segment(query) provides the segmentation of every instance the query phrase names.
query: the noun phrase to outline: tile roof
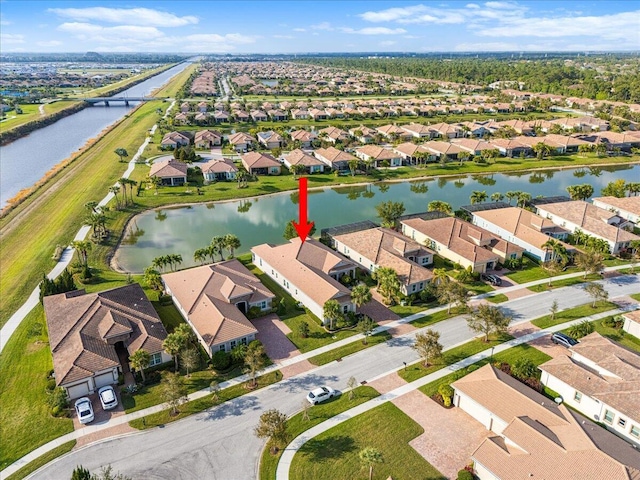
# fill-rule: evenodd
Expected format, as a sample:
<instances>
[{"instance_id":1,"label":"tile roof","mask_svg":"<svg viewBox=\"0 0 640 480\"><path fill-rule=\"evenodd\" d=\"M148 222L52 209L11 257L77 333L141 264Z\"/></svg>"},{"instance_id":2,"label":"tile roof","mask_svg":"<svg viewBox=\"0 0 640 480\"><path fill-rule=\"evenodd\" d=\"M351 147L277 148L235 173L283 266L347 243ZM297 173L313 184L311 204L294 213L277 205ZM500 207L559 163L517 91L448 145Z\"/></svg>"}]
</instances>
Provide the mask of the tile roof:
<instances>
[{"instance_id":1,"label":"tile roof","mask_svg":"<svg viewBox=\"0 0 640 480\"><path fill-rule=\"evenodd\" d=\"M423 144L423 147L436 154L457 155L463 151L459 146L448 142L438 141L428 141Z\"/></svg>"},{"instance_id":2,"label":"tile roof","mask_svg":"<svg viewBox=\"0 0 640 480\"><path fill-rule=\"evenodd\" d=\"M638 215L640 215L640 196L635 196L620 198L608 196L604 197L595 197L591 199L594 201L598 201L604 204L607 204L617 209L622 210Z\"/></svg>"},{"instance_id":3,"label":"tile roof","mask_svg":"<svg viewBox=\"0 0 640 480\"><path fill-rule=\"evenodd\" d=\"M174 159L170 159L166 160L161 160L155 161L151 166L149 174L150 177L156 176L160 178L183 177L187 175L187 164Z\"/></svg>"},{"instance_id":4,"label":"tile roof","mask_svg":"<svg viewBox=\"0 0 640 480\"><path fill-rule=\"evenodd\" d=\"M206 343L210 346L256 333L256 329L234 303L246 300L248 304L276 298L237 258L215 264L202 266L163 275L162 280L186 312L191 323Z\"/></svg>"},{"instance_id":5,"label":"tile roof","mask_svg":"<svg viewBox=\"0 0 640 480\"><path fill-rule=\"evenodd\" d=\"M388 160L398 158L398 154L392 150L382 147L375 145L368 145L357 148L356 151L362 154L370 159L377 160Z\"/></svg>"},{"instance_id":6,"label":"tile roof","mask_svg":"<svg viewBox=\"0 0 640 480\"><path fill-rule=\"evenodd\" d=\"M240 156L244 165L248 170L254 168L260 168L279 167L282 165L272 156L268 154L264 154L259 152L250 152Z\"/></svg>"},{"instance_id":7,"label":"tile roof","mask_svg":"<svg viewBox=\"0 0 640 480\"><path fill-rule=\"evenodd\" d=\"M221 159L212 159L202 163L197 164L203 173L209 173L207 172L215 173L232 172L236 172L239 170L237 168L231 160L227 159L219 160Z\"/></svg>"},{"instance_id":8,"label":"tile roof","mask_svg":"<svg viewBox=\"0 0 640 480\"><path fill-rule=\"evenodd\" d=\"M338 149L334 147L330 147L326 148L321 148L314 151L315 156L320 156L326 159L331 162L346 161L346 162L357 159L353 155Z\"/></svg>"},{"instance_id":9,"label":"tile roof","mask_svg":"<svg viewBox=\"0 0 640 480\"><path fill-rule=\"evenodd\" d=\"M256 139L250 135L244 132L237 132L237 133L230 135L229 135L228 139L230 143L235 144L248 143L252 143L256 141Z\"/></svg>"},{"instance_id":10,"label":"tile roof","mask_svg":"<svg viewBox=\"0 0 640 480\"><path fill-rule=\"evenodd\" d=\"M284 157L290 165L296 165L298 164L306 166L324 166L325 164L321 161L315 157L305 152L300 149L297 149L292 151Z\"/></svg>"},{"instance_id":11,"label":"tile roof","mask_svg":"<svg viewBox=\"0 0 640 480\"><path fill-rule=\"evenodd\" d=\"M108 342L114 339L122 340L121 336L126 335L125 344L130 354L141 348L152 354L162 351L162 343L167 333L158 315L139 284L133 284L98 293L87 294L83 291L71 292L45 297L44 306L57 385L64 385L93 375L102 370L120 365L114 346Z\"/></svg>"}]
</instances>

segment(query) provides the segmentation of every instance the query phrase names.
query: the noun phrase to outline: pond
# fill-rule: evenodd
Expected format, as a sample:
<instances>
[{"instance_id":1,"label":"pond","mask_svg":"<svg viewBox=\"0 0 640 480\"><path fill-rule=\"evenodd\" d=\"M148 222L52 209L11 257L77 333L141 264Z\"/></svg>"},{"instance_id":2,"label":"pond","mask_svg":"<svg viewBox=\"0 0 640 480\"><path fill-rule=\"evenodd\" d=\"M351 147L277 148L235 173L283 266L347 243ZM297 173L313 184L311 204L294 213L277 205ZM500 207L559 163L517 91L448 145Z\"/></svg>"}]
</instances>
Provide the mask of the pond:
<instances>
[{"instance_id":1,"label":"pond","mask_svg":"<svg viewBox=\"0 0 640 480\"><path fill-rule=\"evenodd\" d=\"M378 221L375 207L381 202L391 200L404 202L406 214L426 211L428 202L440 200L450 203L455 209L468 204L472 191L481 190L490 195L496 192L518 191L529 192L533 197L540 196L567 195L566 186L588 183L593 185L596 197L607 183L619 179L640 179L640 165L541 171L513 174L476 175L464 177L431 179L423 181L411 181L328 188L309 192L309 219L315 222L318 236L323 228L365 220ZM284 242L283 233L286 223L298 215L297 193L286 192L273 195L234 201L167 208L145 212L132 218L125 237L114 258L114 265L129 272L141 272L150 265L154 257L171 253L182 254L183 267L195 265L192 252L209 244L212 237L231 233L239 237L242 246L237 253L248 252L251 247L267 242L276 244Z\"/></svg>"},{"instance_id":2,"label":"pond","mask_svg":"<svg viewBox=\"0 0 640 480\"><path fill-rule=\"evenodd\" d=\"M258 81L266 86L273 87L278 85L278 80L274 79L261 79Z\"/></svg>"}]
</instances>

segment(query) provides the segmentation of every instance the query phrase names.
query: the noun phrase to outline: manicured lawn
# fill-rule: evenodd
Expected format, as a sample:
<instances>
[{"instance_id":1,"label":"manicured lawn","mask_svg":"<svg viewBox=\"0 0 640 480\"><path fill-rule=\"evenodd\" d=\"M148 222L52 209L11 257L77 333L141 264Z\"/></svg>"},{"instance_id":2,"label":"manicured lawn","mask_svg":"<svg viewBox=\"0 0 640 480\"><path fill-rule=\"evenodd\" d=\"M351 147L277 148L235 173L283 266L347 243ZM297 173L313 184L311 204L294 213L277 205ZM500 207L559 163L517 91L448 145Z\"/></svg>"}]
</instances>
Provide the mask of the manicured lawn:
<instances>
[{"instance_id":1,"label":"manicured lawn","mask_svg":"<svg viewBox=\"0 0 640 480\"><path fill-rule=\"evenodd\" d=\"M367 344L364 344L363 341L356 341L322 354L313 357L309 359L310 363L320 366L342 358L346 356L382 343L392 338L392 336L387 332L382 332L368 337Z\"/></svg>"},{"instance_id":2,"label":"manicured lawn","mask_svg":"<svg viewBox=\"0 0 640 480\"><path fill-rule=\"evenodd\" d=\"M444 479L442 475L409 445L409 442L423 433L423 428L415 422L392 403L386 403L345 422L319 435L303 445L292 461L289 478L293 480L314 479L352 479L367 478L368 472L363 471L358 455L361 450L367 447L372 447L381 452L384 462L374 466L374 478L379 479L391 477L396 480Z\"/></svg>"},{"instance_id":3,"label":"manicured lawn","mask_svg":"<svg viewBox=\"0 0 640 480\"><path fill-rule=\"evenodd\" d=\"M212 395L208 395L199 399L185 403L179 407L179 413L171 417L169 409L153 414L147 416L142 419L137 419L128 423L133 427L142 430L166 424L207 409L243 395L260 389L277 382L282 379L282 375L279 371L275 371L257 378L258 385L257 389L247 389L245 384L239 384L220 391L218 397L218 401L214 403Z\"/></svg>"},{"instance_id":4,"label":"manicured lawn","mask_svg":"<svg viewBox=\"0 0 640 480\"><path fill-rule=\"evenodd\" d=\"M494 355L494 363L506 363L513 364L518 358L530 358L537 366L551 359L551 357L532 346L526 344L522 344L509 349ZM420 387L419 390L427 396L431 396L437 393L439 386L443 384L450 384L469 373L468 367L448 375L440 379ZM471 367L475 368L480 367L488 363L491 359L486 359L475 363Z\"/></svg>"},{"instance_id":5,"label":"manicured lawn","mask_svg":"<svg viewBox=\"0 0 640 480\"><path fill-rule=\"evenodd\" d=\"M548 282L528 287L528 289L534 292L538 293L552 289L569 286L575 285L595 280L601 280L602 276L599 274L590 274L585 278L581 276L560 280L552 280L552 284L550 288L548 285Z\"/></svg>"},{"instance_id":6,"label":"manicured lawn","mask_svg":"<svg viewBox=\"0 0 640 480\"><path fill-rule=\"evenodd\" d=\"M535 262L529 258L523 256L522 269L511 271L505 275L516 283L520 284L542 279L547 278L547 276L543 269Z\"/></svg>"},{"instance_id":7,"label":"manicured lawn","mask_svg":"<svg viewBox=\"0 0 640 480\"><path fill-rule=\"evenodd\" d=\"M410 365L406 369L398 371L398 375L406 381L411 382L461 360L512 339L512 336L505 334L496 339L490 339L490 342L485 342L481 339L474 339L464 344L444 352L441 360L437 363L428 367L424 367L422 362Z\"/></svg>"},{"instance_id":8,"label":"manicured lawn","mask_svg":"<svg viewBox=\"0 0 640 480\"><path fill-rule=\"evenodd\" d=\"M349 393L346 393L325 403L314 406L308 410L309 419L304 419L302 412L296 414L289 418L287 422L287 429L290 441L305 431L324 421L356 406L366 402L380 395L374 388L366 386L359 386L354 391L355 395L353 399L349 399ZM271 443L268 442L262 453L259 476L260 480L274 480L278 463L283 451L279 450L275 455L270 454Z\"/></svg>"},{"instance_id":9,"label":"manicured lawn","mask_svg":"<svg viewBox=\"0 0 640 480\"><path fill-rule=\"evenodd\" d=\"M29 463L11 475L5 478L5 480L20 480L26 477L48 463L57 458L72 450L76 444L76 439L61 445L53 449L47 453L39 457L35 460Z\"/></svg>"},{"instance_id":10,"label":"manicured lawn","mask_svg":"<svg viewBox=\"0 0 640 480\"><path fill-rule=\"evenodd\" d=\"M163 306L157 301L153 301L152 303L154 307L161 319L163 324L169 333L173 332L177 326L185 322L182 316L177 309L173 304Z\"/></svg>"},{"instance_id":11,"label":"manicured lawn","mask_svg":"<svg viewBox=\"0 0 640 480\"><path fill-rule=\"evenodd\" d=\"M640 339L624 331L610 327L605 326L603 323L606 318L591 322L594 325L595 331L604 336L640 354ZM568 333L569 328L562 331ZM606 317L611 318L613 317Z\"/></svg>"},{"instance_id":12,"label":"manicured lawn","mask_svg":"<svg viewBox=\"0 0 640 480\"><path fill-rule=\"evenodd\" d=\"M497 294L497 295L486 297L486 300L492 303L496 304L508 301L508 297L506 295L502 294Z\"/></svg>"},{"instance_id":13,"label":"manicured lawn","mask_svg":"<svg viewBox=\"0 0 640 480\"><path fill-rule=\"evenodd\" d=\"M631 294L630 296L634 299L638 301L640 301L640 293L636 294Z\"/></svg>"},{"instance_id":14,"label":"manicured lawn","mask_svg":"<svg viewBox=\"0 0 640 480\"><path fill-rule=\"evenodd\" d=\"M457 307L451 309L451 313L447 313L447 310L443 310L430 315L426 315L410 322L410 324L417 328L422 328L458 315L464 312Z\"/></svg>"},{"instance_id":15,"label":"manicured lawn","mask_svg":"<svg viewBox=\"0 0 640 480\"><path fill-rule=\"evenodd\" d=\"M0 356L0 422L2 426L0 456L0 470L4 468L36 448L62 435L73 431L72 421L68 418L55 418L50 415L48 406L46 389L48 372L52 369L52 359L49 347L43 308L40 304L30 312L16 331Z\"/></svg>"},{"instance_id":16,"label":"manicured lawn","mask_svg":"<svg viewBox=\"0 0 640 480\"><path fill-rule=\"evenodd\" d=\"M419 305L393 305L388 308L399 316L403 318L422 312L427 309L433 306L430 304L423 304Z\"/></svg>"},{"instance_id":17,"label":"manicured lawn","mask_svg":"<svg viewBox=\"0 0 640 480\"><path fill-rule=\"evenodd\" d=\"M555 319L551 320L551 315L547 315L534 320L530 323L542 329L548 328L552 326L560 324L588 316L618 308L615 304L608 302L599 302L594 309L591 303L556 313Z\"/></svg>"},{"instance_id":18,"label":"manicured lawn","mask_svg":"<svg viewBox=\"0 0 640 480\"><path fill-rule=\"evenodd\" d=\"M5 120L0 121L0 131L5 131L33 120L40 118L39 109L40 104L22 104L20 107L23 113L21 114L16 114L15 109L5 113Z\"/></svg>"}]
</instances>

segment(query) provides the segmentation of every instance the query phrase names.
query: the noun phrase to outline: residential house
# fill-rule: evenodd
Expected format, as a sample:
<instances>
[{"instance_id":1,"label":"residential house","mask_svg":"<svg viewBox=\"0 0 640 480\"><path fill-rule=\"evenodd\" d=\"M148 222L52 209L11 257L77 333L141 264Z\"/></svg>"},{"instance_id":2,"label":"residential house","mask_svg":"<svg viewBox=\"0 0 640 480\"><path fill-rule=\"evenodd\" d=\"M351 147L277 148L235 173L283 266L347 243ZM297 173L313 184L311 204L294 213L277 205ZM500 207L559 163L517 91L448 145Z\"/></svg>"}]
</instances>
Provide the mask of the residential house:
<instances>
[{"instance_id":1,"label":"residential house","mask_svg":"<svg viewBox=\"0 0 640 480\"><path fill-rule=\"evenodd\" d=\"M387 149L383 147L375 145L367 145L356 148L355 155L367 164L376 168L384 166L384 162L388 162L389 166L393 167L402 166L402 156L398 153L391 149Z\"/></svg>"},{"instance_id":2,"label":"residential house","mask_svg":"<svg viewBox=\"0 0 640 480\"><path fill-rule=\"evenodd\" d=\"M579 230L589 235L606 241L609 245L611 254L617 254L627 249L633 240L640 240L640 237L624 229L632 227L633 223L610 211L598 207L590 203L582 201L569 201L565 202L552 203L537 205L537 214L568 230L572 233Z\"/></svg>"},{"instance_id":3,"label":"residential house","mask_svg":"<svg viewBox=\"0 0 640 480\"><path fill-rule=\"evenodd\" d=\"M614 213L620 217L637 225L640 225L640 196L635 196L620 198L608 196L606 197L596 197L592 199L594 206Z\"/></svg>"},{"instance_id":4,"label":"residential house","mask_svg":"<svg viewBox=\"0 0 640 480\"><path fill-rule=\"evenodd\" d=\"M317 135L313 132L308 132L304 130L298 130L290 132L290 136L293 142L299 142L302 148L309 148L312 146L312 142L317 139Z\"/></svg>"},{"instance_id":5,"label":"residential house","mask_svg":"<svg viewBox=\"0 0 640 480\"><path fill-rule=\"evenodd\" d=\"M230 118L228 113L224 111L218 111L220 110L216 111L212 114L212 118L214 119L215 123L220 123L229 122Z\"/></svg>"},{"instance_id":6,"label":"residential house","mask_svg":"<svg viewBox=\"0 0 640 480\"><path fill-rule=\"evenodd\" d=\"M407 132L412 136L416 138L428 138L430 139L437 135L437 132L428 125L413 123L406 125L402 125L400 128Z\"/></svg>"},{"instance_id":7,"label":"residential house","mask_svg":"<svg viewBox=\"0 0 640 480\"><path fill-rule=\"evenodd\" d=\"M510 158L522 156L523 152L525 156L529 156L533 152L532 147L516 139L506 139L499 138L488 140L488 143L494 148L495 148L503 155Z\"/></svg>"},{"instance_id":8,"label":"residential house","mask_svg":"<svg viewBox=\"0 0 640 480\"><path fill-rule=\"evenodd\" d=\"M543 245L551 238L558 240L566 249L568 253L575 252L575 248L563 242L569 234L567 230L558 226L549 220L519 207L509 207L505 208L472 211L472 223L497 235L505 240L523 248L527 254L542 262L546 262L555 258L554 252Z\"/></svg>"},{"instance_id":9,"label":"residential house","mask_svg":"<svg viewBox=\"0 0 640 480\"><path fill-rule=\"evenodd\" d=\"M44 297L43 303L47 325L49 345L52 354L56 385L65 388L70 400L92 394L101 387L118 383L119 375L129 371L128 357L138 350L145 349L151 356L150 367L171 361L171 356L165 353L162 344L168 334L156 311L138 283L87 295L83 289Z\"/></svg>"},{"instance_id":10,"label":"residential house","mask_svg":"<svg viewBox=\"0 0 640 480\"><path fill-rule=\"evenodd\" d=\"M542 479L595 479L628 480L640 475L640 459L637 452L627 443L562 405L557 405L551 400L491 365L486 365L452 383L455 392L453 403L491 431L471 455L475 476L481 480Z\"/></svg>"},{"instance_id":11,"label":"residential house","mask_svg":"<svg viewBox=\"0 0 640 480\"><path fill-rule=\"evenodd\" d=\"M324 138L328 141L335 144L337 142L343 142L348 141L350 137L348 133L338 128L334 127L329 127L319 130L318 135L320 138Z\"/></svg>"},{"instance_id":12,"label":"residential house","mask_svg":"<svg viewBox=\"0 0 640 480\"><path fill-rule=\"evenodd\" d=\"M626 312L622 314L624 319L623 330L627 332L635 337L640 339L640 310L636 310L634 311Z\"/></svg>"},{"instance_id":13,"label":"residential house","mask_svg":"<svg viewBox=\"0 0 640 480\"><path fill-rule=\"evenodd\" d=\"M308 116L314 120L316 121L321 120L325 120L329 117L328 116L325 110L316 108L313 108L308 111Z\"/></svg>"},{"instance_id":14,"label":"residential house","mask_svg":"<svg viewBox=\"0 0 640 480\"><path fill-rule=\"evenodd\" d=\"M171 296L176 307L186 321L193 329L199 341L211 357L218 351L229 352L238 345L246 345L256 338L257 330L247 317L252 311L257 315L268 313L273 306L275 295L267 288L237 259L233 259L218 263L161 275L167 294Z\"/></svg>"},{"instance_id":15,"label":"residential house","mask_svg":"<svg viewBox=\"0 0 640 480\"><path fill-rule=\"evenodd\" d=\"M251 249L253 264L284 288L293 298L300 302L326 324L329 319L324 317L323 308L325 303L329 300L335 300L339 303L343 313L355 312L356 308L351 299L350 290L338 281L344 274L355 278L356 264L338 254L315 239L307 238L305 242L301 242L300 238L297 237L282 245L261 244Z\"/></svg>"},{"instance_id":16,"label":"residential house","mask_svg":"<svg viewBox=\"0 0 640 480\"><path fill-rule=\"evenodd\" d=\"M353 160L358 160L354 156L346 152L339 150L334 147L329 147L327 148L321 148L314 151L313 153L316 157L334 170L342 171L349 170L349 162Z\"/></svg>"},{"instance_id":17,"label":"residential house","mask_svg":"<svg viewBox=\"0 0 640 480\"><path fill-rule=\"evenodd\" d=\"M244 111L240 110L236 110L234 111L233 112L233 116L236 122L249 122L250 118L249 114Z\"/></svg>"},{"instance_id":18,"label":"residential house","mask_svg":"<svg viewBox=\"0 0 640 480\"><path fill-rule=\"evenodd\" d=\"M377 128L376 127L376 131L388 140L393 141L397 139L405 141L409 141L412 137L412 134L402 128L395 125L385 125Z\"/></svg>"},{"instance_id":19,"label":"residential house","mask_svg":"<svg viewBox=\"0 0 640 480\"><path fill-rule=\"evenodd\" d=\"M512 119L514 120L509 120L498 122L499 127L508 127L514 130L517 134L522 135L531 135L534 131L530 123L526 121L518 119Z\"/></svg>"},{"instance_id":20,"label":"residential house","mask_svg":"<svg viewBox=\"0 0 640 480\"><path fill-rule=\"evenodd\" d=\"M305 109L295 109L291 111L291 117L292 119L301 120L305 120L309 118L309 111Z\"/></svg>"},{"instance_id":21,"label":"residential house","mask_svg":"<svg viewBox=\"0 0 640 480\"><path fill-rule=\"evenodd\" d=\"M410 165L422 163L436 160L437 156L422 145L418 145L408 142L394 146L393 149L397 154L401 156L405 163Z\"/></svg>"},{"instance_id":22,"label":"residential house","mask_svg":"<svg viewBox=\"0 0 640 480\"><path fill-rule=\"evenodd\" d=\"M250 135L244 132L238 132L233 134L229 135L228 139L230 144L233 145L234 150L241 153L243 152L247 152L250 147L251 149L256 142L256 139Z\"/></svg>"},{"instance_id":23,"label":"residential house","mask_svg":"<svg viewBox=\"0 0 640 480\"><path fill-rule=\"evenodd\" d=\"M186 113L190 111L191 105L188 103L190 102L183 102L180 106L180 110L182 113Z\"/></svg>"},{"instance_id":24,"label":"residential house","mask_svg":"<svg viewBox=\"0 0 640 480\"><path fill-rule=\"evenodd\" d=\"M154 161L150 168L149 177L155 177L161 179L161 185L176 186L185 184L187 181L187 172L188 168L187 164L172 158L160 159Z\"/></svg>"},{"instance_id":25,"label":"residential house","mask_svg":"<svg viewBox=\"0 0 640 480\"><path fill-rule=\"evenodd\" d=\"M197 131L194 137L194 144L196 149L210 149L215 146L220 146L222 142L222 136L219 132L208 130Z\"/></svg>"},{"instance_id":26,"label":"residential house","mask_svg":"<svg viewBox=\"0 0 640 480\"><path fill-rule=\"evenodd\" d=\"M202 101L197 104L197 111L203 113L207 112L208 108L208 103L204 101Z\"/></svg>"},{"instance_id":27,"label":"residential house","mask_svg":"<svg viewBox=\"0 0 640 480\"><path fill-rule=\"evenodd\" d=\"M165 134L161 142L161 148L166 149L175 149L184 146L188 146L190 143L190 138L176 131L172 131Z\"/></svg>"},{"instance_id":28,"label":"residential house","mask_svg":"<svg viewBox=\"0 0 640 480\"><path fill-rule=\"evenodd\" d=\"M438 158L447 157L450 159L457 159L458 154L460 154L463 150L459 146L448 142L440 141L427 141L422 145L425 149L433 154Z\"/></svg>"},{"instance_id":29,"label":"residential house","mask_svg":"<svg viewBox=\"0 0 640 480\"><path fill-rule=\"evenodd\" d=\"M381 267L391 268L397 273L401 286L402 294L409 295L422 291L433 277L433 273L425 267L433 263L433 252L397 232L385 228L377 227L369 229L331 236L332 246L340 253L356 262L363 268L370 273Z\"/></svg>"},{"instance_id":30,"label":"residential house","mask_svg":"<svg viewBox=\"0 0 640 480\"><path fill-rule=\"evenodd\" d=\"M455 217L445 217L426 220L422 218L412 218L400 221L403 234L421 244L426 246L441 256L461 265L465 268L471 267L473 272L484 273L495 268L499 262L521 259L524 248L504 240L488 231Z\"/></svg>"},{"instance_id":31,"label":"residential house","mask_svg":"<svg viewBox=\"0 0 640 480\"><path fill-rule=\"evenodd\" d=\"M304 166L307 173L323 173L326 165L319 159L299 149L295 149L283 157L285 166L290 169L292 165L300 165Z\"/></svg>"},{"instance_id":32,"label":"residential house","mask_svg":"<svg viewBox=\"0 0 640 480\"><path fill-rule=\"evenodd\" d=\"M174 124L177 125L188 125L190 122L190 114L181 112L177 114L176 114L174 118Z\"/></svg>"},{"instance_id":33,"label":"residential house","mask_svg":"<svg viewBox=\"0 0 640 480\"><path fill-rule=\"evenodd\" d=\"M612 150L615 148L619 148L623 151L630 152L632 148L640 148L640 135L637 131L617 132L608 131L604 132L600 132L593 134L579 136L581 139L593 143L599 143L604 142L607 146L607 150Z\"/></svg>"},{"instance_id":34,"label":"residential house","mask_svg":"<svg viewBox=\"0 0 640 480\"><path fill-rule=\"evenodd\" d=\"M281 110L277 109L272 109L267 112L272 121L286 121L288 117L287 113Z\"/></svg>"},{"instance_id":35,"label":"residential house","mask_svg":"<svg viewBox=\"0 0 640 480\"><path fill-rule=\"evenodd\" d=\"M238 170L231 159L212 159L198 165L202 172L206 182L235 180Z\"/></svg>"},{"instance_id":36,"label":"residential house","mask_svg":"<svg viewBox=\"0 0 640 480\"><path fill-rule=\"evenodd\" d=\"M477 139L465 138L452 139L452 143L456 144L457 146L475 156L482 155L482 152L489 150L493 150L496 148L489 143L485 141Z\"/></svg>"},{"instance_id":37,"label":"residential house","mask_svg":"<svg viewBox=\"0 0 640 480\"><path fill-rule=\"evenodd\" d=\"M275 158L268 154L264 154L259 152L250 152L241 155L242 164L249 173L255 175L280 175L281 171L281 165Z\"/></svg>"},{"instance_id":38,"label":"residential house","mask_svg":"<svg viewBox=\"0 0 640 480\"><path fill-rule=\"evenodd\" d=\"M580 339L579 343L568 349L569 354L558 356L540 365L542 384L558 393L566 404L579 411L589 418L605 425L607 429L640 447L640 361L640 355L602 336L596 331Z\"/></svg>"},{"instance_id":39,"label":"residential house","mask_svg":"<svg viewBox=\"0 0 640 480\"><path fill-rule=\"evenodd\" d=\"M260 110L253 110L249 113L254 122L266 122L268 119L266 113Z\"/></svg>"},{"instance_id":40,"label":"residential house","mask_svg":"<svg viewBox=\"0 0 640 480\"><path fill-rule=\"evenodd\" d=\"M371 143L376 139L377 131L368 127L361 125L362 126L352 128L347 131L353 137L359 142L365 144Z\"/></svg>"},{"instance_id":41,"label":"residential house","mask_svg":"<svg viewBox=\"0 0 640 480\"><path fill-rule=\"evenodd\" d=\"M264 145L268 149L273 149L282 147L284 141L282 137L279 133L272 131L267 131L263 132L258 132L257 134L258 142Z\"/></svg>"},{"instance_id":42,"label":"residential house","mask_svg":"<svg viewBox=\"0 0 640 480\"><path fill-rule=\"evenodd\" d=\"M437 123L429 126L430 129L437 132L437 136L447 139L460 138L464 137L464 130L459 126L451 124L445 123Z\"/></svg>"}]
</instances>

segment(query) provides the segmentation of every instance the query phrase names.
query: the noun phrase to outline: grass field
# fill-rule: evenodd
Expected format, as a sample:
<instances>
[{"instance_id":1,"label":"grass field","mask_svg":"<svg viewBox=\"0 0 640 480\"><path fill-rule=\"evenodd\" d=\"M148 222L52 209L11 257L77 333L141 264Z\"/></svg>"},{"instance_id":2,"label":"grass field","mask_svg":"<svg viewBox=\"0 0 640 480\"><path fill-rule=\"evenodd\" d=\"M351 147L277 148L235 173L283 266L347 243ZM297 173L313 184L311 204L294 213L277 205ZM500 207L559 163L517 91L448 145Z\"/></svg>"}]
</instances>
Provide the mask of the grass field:
<instances>
[{"instance_id":1,"label":"grass field","mask_svg":"<svg viewBox=\"0 0 640 480\"><path fill-rule=\"evenodd\" d=\"M354 398L350 399L349 392L326 402L315 406L309 409L308 414L309 418L305 419L302 412L295 414L287 420L287 432L290 440L292 440L305 431L320 423L345 411L379 396L379 393L371 387L365 386L359 386L354 391ZM270 453L271 442L268 442L262 453L260 464L259 478L262 480L275 480L275 476L278 462L282 454L282 450L279 450L275 455Z\"/></svg>"},{"instance_id":2,"label":"grass field","mask_svg":"<svg viewBox=\"0 0 640 480\"><path fill-rule=\"evenodd\" d=\"M608 302L598 302L595 308L588 304L558 312L556 314L554 319L551 318L551 315L547 315L532 321L532 324L542 329L548 328L552 326L560 324L588 316L618 308L615 304Z\"/></svg>"},{"instance_id":3,"label":"grass field","mask_svg":"<svg viewBox=\"0 0 640 480\"><path fill-rule=\"evenodd\" d=\"M367 447L373 447L381 453L384 461L374 467L374 478L381 479L391 477L395 480L422 480L445 479L440 473L409 445L410 441L423 433L424 429L391 403L386 403L347 421L317 436L302 446L292 461L289 478L293 480L314 479L350 479L367 478L368 472L363 470L358 455L361 450Z\"/></svg>"},{"instance_id":4,"label":"grass field","mask_svg":"<svg viewBox=\"0 0 640 480\"><path fill-rule=\"evenodd\" d=\"M322 354L313 357L309 359L309 362L315 365L324 365L333 361L341 359L344 357L385 342L393 337L387 332L382 332L368 337L366 345L363 341L356 341Z\"/></svg>"},{"instance_id":5,"label":"grass field","mask_svg":"<svg viewBox=\"0 0 640 480\"><path fill-rule=\"evenodd\" d=\"M20 480L26 477L48 463L57 458L72 450L76 444L76 439L61 445L53 449L47 453L39 457L35 460L29 463L11 475L5 478L5 480Z\"/></svg>"},{"instance_id":6,"label":"grass field","mask_svg":"<svg viewBox=\"0 0 640 480\"><path fill-rule=\"evenodd\" d=\"M40 118L39 108L39 104L21 104L20 107L23 113L21 114L16 114L15 110L7 112L5 120L0 121L0 132L9 130L15 127L36 119Z\"/></svg>"},{"instance_id":7,"label":"grass field","mask_svg":"<svg viewBox=\"0 0 640 480\"><path fill-rule=\"evenodd\" d=\"M463 312L456 307L451 309L451 313L447 313L447 310L443 310L430 315L426 315L410 322L411 325L417 328L422 328L452 317L458 315Z\"/></svg>"}]
</instances>

